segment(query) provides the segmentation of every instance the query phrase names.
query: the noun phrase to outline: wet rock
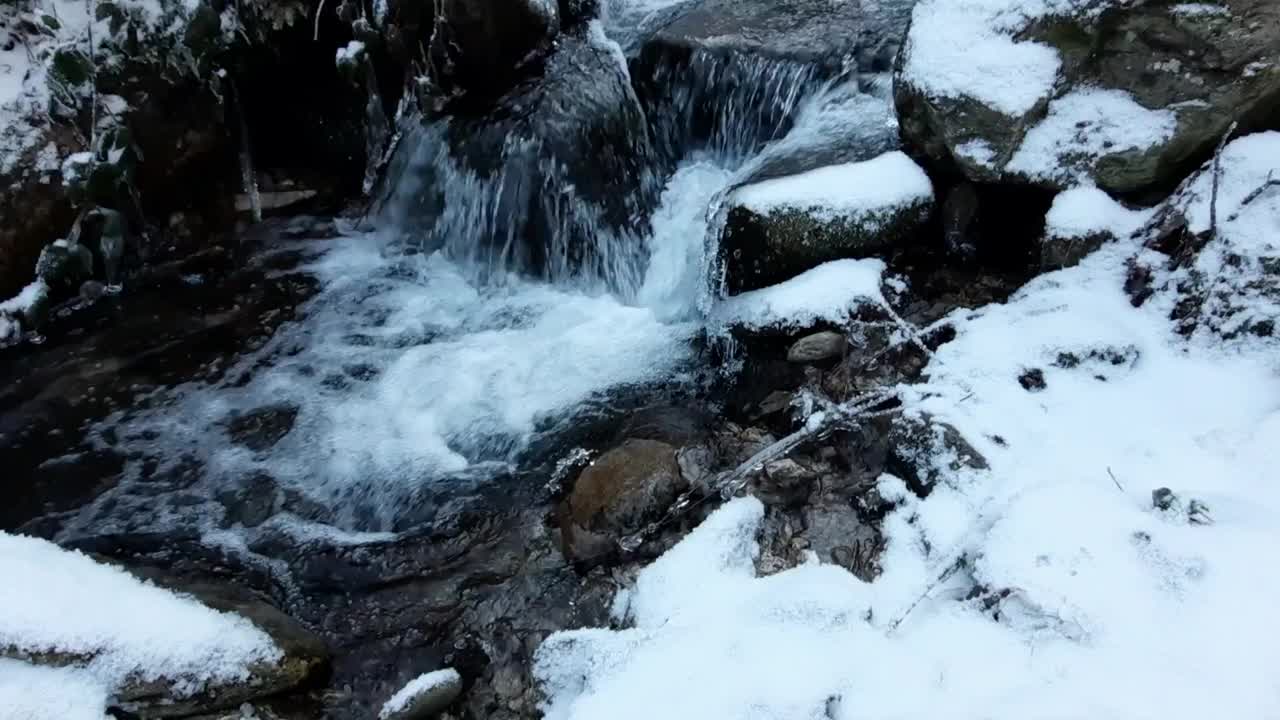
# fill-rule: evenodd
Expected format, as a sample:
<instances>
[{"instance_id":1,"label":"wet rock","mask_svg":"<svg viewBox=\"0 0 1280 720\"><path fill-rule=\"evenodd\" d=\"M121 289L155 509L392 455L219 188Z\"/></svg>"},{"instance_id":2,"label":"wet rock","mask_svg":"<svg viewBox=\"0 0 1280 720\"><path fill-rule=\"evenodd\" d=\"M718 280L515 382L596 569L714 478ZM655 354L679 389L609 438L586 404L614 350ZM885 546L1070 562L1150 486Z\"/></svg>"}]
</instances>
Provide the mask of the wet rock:
<instances>
[{"instance_id":1,"label":"wet rock","mask_svg":"<svg viewBox=\"0 0 1280 720\"><path fill-rule=\"evenodd\" d=\"M936 166L956 168L972 181L1023 181L1060 189L1087 181L1113 193L1131 193L1171 186L1187 170L1187 164L1205 159L1234 120L1245 129L1261 125L1280 97L1280 7L1269 0L1232 0L1212 5L1085 3L1075 10L1008 26L1007 18L992 19L992 32L1009 35L1026 53L1037 47L1049 49L1061 64L1040 98L1005 106L961 92L930 92L930 85L950 68L913 62L928 44L940 41L928 35L928 23L912 29L899 60L895 89L904 143ZM1128 125L1147 122L1155 144L1116 142L1107 127L1116 110L1082 110L1095 102L1098 108L1128 108ZM1063 145L1045 145L1035 133L1057 121ZM1030 156L1041 151L1053 161L1043 168ZM948 6L953 0L933 0L931 10ZM992 77L993 86L1004 79Z\"/></svg>"},{"instance_id":2,"label":"wet rock","mask_svg":"<svg viewBox=\"0 0 1280 720\"><path fill-rule=\"evenodd\" d=\"M228 434L233 442L243 445L251 450L258 452L264 451L274 446L292 429L299 410L296 406L281 405L259 408L230 418L225 423Z\"/></svg>"},{"instance_id":3,"label":"wet rock","mask_svg":"<svg viewBox=\"0 0 1280 720\"><path fill-rule=\"evenodd\" d=\"M837 62L856 48L862 23L861 3L851 2L831 3L824 0L787 0L783 3L764 0L708 0L688 4L649 41L658 46L709 50L713 52L754 54L807 62Z\"/></svg>"},{"instance_id":4,"label":"wet rock","mask_svg":"<svg viewBox=\"0 0 1280 720\"><path fill-rule=\"evenodd\" d=\"M561 36L541 75L520 85L480 113L458 115L449 125L447 144L452 161L489 182L467 191L472 194L464 202L493 208L480 225L481 247L492 246L491 256L501 256L510 267L536 274L566 272L602 261L596 247L613 233L628 237L642 209L652 206L658 190L643 112L619 55L604 39L584 28ZM437 229L438 206L428 202L413 218ZM412 168L438 183L458 182L436 174L437 168ZM475 220L468 215L466 233L472 238L477 230ZM436 151L425 145L422 151L433 165ZM447 205L449 187L437 186ZM481 202L475 199L476 192L492 195ZM469 238L469 246L458 251L476 252Z\"/></svg>"},{"instance_id":5,"label":"wet rock","mask_svg":"<svg viewBox=\"0 0 1280 720\"><path fill-rule=\"evenodd\" d=\"M565 556L577 563L599 563L615 553L618 540L640 530L648 523L658 519L686 486L676 456L676 448L664 442L632 439L605 453L580 474L569 497L563 502L560 509L562 546Z\"/></svg>"},{"instance_id":6,"label":"wet rock","mask_svg":"<svg viewBox=\"0 0 1280 720\"><path fill-rule=\"evenodd\" d=\"M856 60L858 68L865 72L882 72L889 69L905 35L910 18L910 3L827 2L820 0L702 0L675 7L666 13L652 13L643 20L658 27L648 42L651 47L707 51L715 53L753 55L810 63L827 63L837 66L847 58Z\"/></svg>"},{"instance_id":7,"label":"wet rock","mask_svg":"<svg viewBox=\"0 0 1280 720\"><path fill-rule=\"evenodd\" d=\"M629 415L618 431L619 438L643 439L664 442L677 447L681 447L699 442L707 436L713 417L698 409L684 406L661 405L645 408Z\"/></svg>"},{"instance_id":8,"label":"wet rock","mask_svg":"<svg viewBox=\"0 0 1280 720\"><path fill-rule=\"evenodd\" d=\"M988 469L988 464L984 457L968 443L955 427L936 421L929 415L900 417L893 422L889 436L890 447L886 465L888 471L904 480L913 493L920 497L927 497L938 483L959 481L965 472Z\"/></svg>"},{"instance_id":9,"label":"wet rock","mask_svg":"<svg viewBox=\"0 0 1280 720\"><path fill-rule=\"evenodd\" d=\"M508 91L540 60L549 52L560 27L558 3L541 0L445 0L434 5L438 15L433 21L427 52L435 70L430 80L437 85L433 90L442 96L465 95L468 102L483 103L495 99Z\"/></svg>"},{"instance_id":10,"label":"wet rock","mask_svg":"<svg viewBox=\"0 0 1280 720\"><path fill-rule=\"evenodd\" d=\"M787 355L788 361L796 363L812 363L842 356L849 343L843 334L832 331L822 331L804 337L796 341L789 349Z\"/></svg>"},{"instance_id":11,"label":"wet rock","mask_svg":"<svg viewBox=\"0 0 1280 720\"><path fill-rule=\"evenodd\" d=\"M913 243L934 208L932 186L925 173L902 153L894 152L863 162L821 168L797 176L778 178L738 188L729 198L729 210L720 250L726 269L726 285L735 293L775 284L830 260L873 256L888 249Z\"/></svg>"}]
</instances>

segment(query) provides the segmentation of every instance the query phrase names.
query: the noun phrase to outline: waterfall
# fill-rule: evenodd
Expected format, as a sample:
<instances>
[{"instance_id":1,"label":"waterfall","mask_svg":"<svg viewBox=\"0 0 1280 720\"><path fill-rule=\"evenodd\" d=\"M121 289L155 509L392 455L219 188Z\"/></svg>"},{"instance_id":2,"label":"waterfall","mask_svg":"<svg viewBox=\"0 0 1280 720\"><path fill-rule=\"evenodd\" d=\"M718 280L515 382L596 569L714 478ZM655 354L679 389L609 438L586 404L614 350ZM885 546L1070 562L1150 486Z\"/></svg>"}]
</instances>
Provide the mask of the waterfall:
<instances>
[{"instance_id":1,"label":"waterfall","mask_svg":"<svg viewBox=\"0 0 1280 720\"><path fill-rule=\"evenodd\" d=\"M129 448L122 481L67 527L126 532L190 522L209 532L234 522L223 499L248 481L279 487L271 521L252 534L299 523L361 531L399 530L425 520L441 498L521 473L594 417L610 417L631 400L663 391L693 391L706 312L719 296L714 264L726 196L738 183L785 168L818 138L847 135L849 117L876 117L856 81L838 69L764 57L699 52L625 55L596 25L581 36L565 37L539 83L517 89L494 113L427 120L408 112L398 113L395 150L369 221L330 240L306 240L277 247L309 258L300 269L317 283L316 295L262 345L233 361L211 380L158 391L156 399L112 415L91 434L100 448ZM244 428L284 425L268 438L243 440ZM180 494L157 493L161 478L179 478Z\"/></svg>"}]
</instances>

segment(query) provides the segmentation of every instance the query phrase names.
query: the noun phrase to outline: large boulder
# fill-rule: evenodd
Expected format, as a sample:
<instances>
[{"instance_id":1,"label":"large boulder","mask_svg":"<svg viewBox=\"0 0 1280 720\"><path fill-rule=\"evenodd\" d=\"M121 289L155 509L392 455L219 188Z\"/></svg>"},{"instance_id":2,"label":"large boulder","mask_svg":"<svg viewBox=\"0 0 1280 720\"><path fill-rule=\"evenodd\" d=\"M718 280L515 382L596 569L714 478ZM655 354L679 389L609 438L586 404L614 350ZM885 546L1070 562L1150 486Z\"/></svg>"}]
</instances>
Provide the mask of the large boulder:
<instances>
[{"instance_id":1,"label":"large boulder","mask_svg":"<svg viewBox=\"0 0 1280 720\"><path fill-rule=\"evenodd\" d=\"M895 89L904 143L933 165L956 169L973 181L1019 181L1060 189L1088 181L1112 193L1132 193L1171 186L1195 163L1205 158L1234 121L1246 127L1268 122L1280 95L1280 6L1269 0L1223 0L1215 4L1131 3L1102 0L1074 3L1069 10L1030 12L1013 0L976 5L961 0L922 0L914 10L912 25L897 63Z\"/></svg>"},{"instance_id":2,"label":"large boulder","mask_svg":"<svg viewBox=\"0 0 1280 720\"><path fill-rule=\"evenodd\" d=\"M932 213L934 196L930 179L908 156L895 150L868 161L829 166L803 173L738 187L728 198L729 210L720 248L727 290L736 293L772 285L833 259L869 257L911 241Z\"/></svg>"}]
</instances>

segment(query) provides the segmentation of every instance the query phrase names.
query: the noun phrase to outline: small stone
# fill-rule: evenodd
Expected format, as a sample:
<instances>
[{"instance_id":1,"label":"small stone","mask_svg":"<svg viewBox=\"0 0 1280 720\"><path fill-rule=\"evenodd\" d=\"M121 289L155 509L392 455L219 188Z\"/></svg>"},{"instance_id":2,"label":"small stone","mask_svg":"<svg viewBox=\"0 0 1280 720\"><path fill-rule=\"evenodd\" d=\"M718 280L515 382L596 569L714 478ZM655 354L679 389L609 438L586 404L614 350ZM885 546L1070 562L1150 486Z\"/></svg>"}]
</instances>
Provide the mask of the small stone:
<instances>
[{"instance_id":1,"label":"small stone","mask_svg":"<svg viewBox=\"0 0 1280 720\"><path fill-rule=\"evenodd\" d=\"M1177 495L1170 489L1166 487L1162 487L1152 491L1152 503L1154 508L1163 512L1176 508L1179 503Z\"/></svg>"},{"instance_id":2,"label":"small stone","mask_svg":"<svg viewBox=\"0 0 1280 720\"><path fill-rule=\"evenodd\" d=\"M790 347L787 357L788 361L795 363L811 363L841 356L844 352L848 343L843 334L832 331L824 331L809 335L799 340Z\"/></svg>"},{"instance_id":3,"label":"small stone","mask_svg":"<svg viewBox=\"0 0 1280 720\"><path fill-rule=\"evenodd\" d=\"M1047 386L1043 371L1038 368L1034 368L1024 371L1018 378L1020 385L1029 392L1036 392L1043 391Z\"/></svg>"},{"instance_id":4,"label":"small stone","mask_svg":"<svg viewBox=\"0 0 1280 720\"><path fill-rule=\"evenodd\" d=\"M105 285L98 281L92 280L87 280L80 286L79 295L82 301L87 304L92 304L101 298L105 293Z\"/></svg>"},{"instance_id":5,"label":"small stone","mask_svg":"<svg viewBox=\"0 0 1280 720\"><path fill-rule=\"evenodd\" d=\"M458 698L463 689L461 675L452 668L446 668L419 676L407 684L386 702L377 716L379 720L428 720L435 717Z\"/></svg>"}]
</instances>

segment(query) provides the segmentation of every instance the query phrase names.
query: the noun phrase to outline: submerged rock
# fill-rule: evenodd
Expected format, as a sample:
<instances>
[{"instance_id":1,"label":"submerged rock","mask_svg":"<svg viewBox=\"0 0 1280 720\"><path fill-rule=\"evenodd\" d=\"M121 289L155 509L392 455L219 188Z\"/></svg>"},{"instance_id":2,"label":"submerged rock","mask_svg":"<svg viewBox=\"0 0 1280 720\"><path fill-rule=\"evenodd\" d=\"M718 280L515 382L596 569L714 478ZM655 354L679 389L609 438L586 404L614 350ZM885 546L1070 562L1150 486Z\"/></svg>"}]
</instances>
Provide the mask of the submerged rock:
<instances>
[{"instance_id":1,"label":"submerged rock","mask_svg":"<svg viewBox=\"0 0 1280 720\"><path fill-rule=\"evenodd\" d=\"M936 166L955 167L974 182L1015 180L1061 189L1087 181L1113 193L1130 193L1170 186L1187 170L1187 164L1205 158L1235 120L1247 127L1265 122L1280 98L1280 7L1269 0L1229 0L1220 4L1120 3L1107 0L1079 4L1071 11L1011 20L1002 2L979 10L961 0L921 0L899 60L895 85L904 143Z\"/></svg>"},{"instance_id":2,"label":"submerged rock","mask_svg":"<svg viewBox=\"0 0 1280 720\"><path fill-rule=\"evenodd\" d=\"M892 152L866 162L839 165L741 187L730 195L728 217L720 249L725 266L726 286L733 293L774 285L822 263L843 258L863 258L911 242L931 213L933 205L932 183L922 170L901 152Z\"/></svg>"}]
</instances>

